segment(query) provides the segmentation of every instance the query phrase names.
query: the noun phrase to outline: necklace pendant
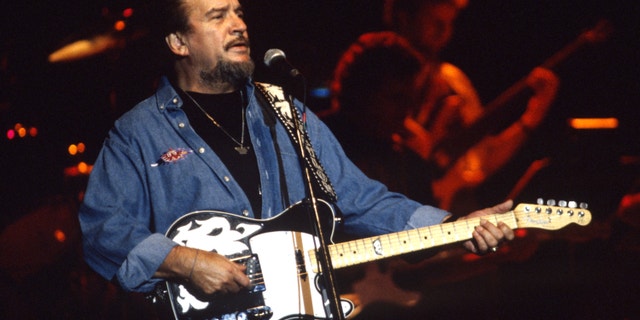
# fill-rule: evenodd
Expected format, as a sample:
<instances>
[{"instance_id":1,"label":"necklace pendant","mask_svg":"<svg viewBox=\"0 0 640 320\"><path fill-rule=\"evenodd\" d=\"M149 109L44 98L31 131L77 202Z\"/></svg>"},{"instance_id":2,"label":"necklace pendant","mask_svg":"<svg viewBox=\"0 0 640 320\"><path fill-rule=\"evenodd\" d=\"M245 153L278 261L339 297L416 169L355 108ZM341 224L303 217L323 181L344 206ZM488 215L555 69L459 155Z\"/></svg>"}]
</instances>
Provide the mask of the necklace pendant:
<instances>
[{"instance_id":1,"label":"necklace pendant","mask_svg":"<svg viewBox=\"0 0 640 320\"><path fill-rule=\"evenodd\" d=\"M234 148L240 155L244 155L248 153L249 147L241 146L237 147L234 147Z\"/></svg>"}]
</instances>

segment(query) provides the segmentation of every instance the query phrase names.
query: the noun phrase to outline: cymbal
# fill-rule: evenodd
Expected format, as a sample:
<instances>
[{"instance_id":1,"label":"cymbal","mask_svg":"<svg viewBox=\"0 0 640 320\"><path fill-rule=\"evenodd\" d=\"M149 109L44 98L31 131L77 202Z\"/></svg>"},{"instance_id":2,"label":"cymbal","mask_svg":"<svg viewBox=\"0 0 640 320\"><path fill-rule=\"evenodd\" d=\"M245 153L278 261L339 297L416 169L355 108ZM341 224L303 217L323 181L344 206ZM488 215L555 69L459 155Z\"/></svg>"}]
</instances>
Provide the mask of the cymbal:
<instances>
[{"instance_id":1,"label":"cymbal","mask_svg":"<svg viewBox=\"0 0 640 320\"><path fill-rule=\"evenodd\" d=\"M48 57L49 63L61 63L82 60L116 49L124 49L128 42L139 39L147 34L147 32L142 23L132 18L134 10L131 8L127 8L116 14L112 14L109 9L104 8L103 19L93 25L100 25L99 30L88 33L84 32L70 37L73 39L51 53Z\"/></svg>"},{"instance_id":2,"label":"cymbal","mask_svg":"<svg viewBox=\"0 0 640 320\"><path fill-rule=\"evenodd\" d=\"M119 46L123 46L124 44L123 40L118 38L112 33L105 33L103 34L99 34L87 39L81 39L66 45L51 53L48 57L48 61L51 63L57 63L75 61L91 57L115 48Z\"/></svg>"}]
</instances>

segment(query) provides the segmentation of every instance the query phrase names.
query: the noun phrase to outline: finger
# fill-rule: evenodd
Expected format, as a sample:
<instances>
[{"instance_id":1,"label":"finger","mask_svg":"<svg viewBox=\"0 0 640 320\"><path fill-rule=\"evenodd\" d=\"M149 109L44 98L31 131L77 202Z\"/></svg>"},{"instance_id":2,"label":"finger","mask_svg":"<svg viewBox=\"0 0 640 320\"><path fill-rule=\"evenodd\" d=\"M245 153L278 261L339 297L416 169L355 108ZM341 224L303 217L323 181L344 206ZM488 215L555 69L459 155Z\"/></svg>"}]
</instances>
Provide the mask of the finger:
<instances>
[{"instance_id":1,"label":"finger","mask_svg":"<svg viewBox=\"0 0 640 320\"><path fill-rule=\"evenodd\" d=\"M482 244L478 241L480 249L484 251L485 250L491 247L495 247L499 245L499 239L502 238L502 233L500 229L496 227L492 224L485 220L482 220L480 226L477 226L475 230L479 235L482 239ZM485 246L481 245L484 244Z\"/></svg>"},{"instance_id":2,"label":"finger","mask_svg":"<svg viewBox=\"0 0 640 320\"><path fill-rule=\"evenodd\" d=\"M239 271L235 273L234 280L239 286L243 288L246 287L250 285L250 278L247 276L245 272L246 268L243 264L238 266L242 267L237 270Z\"/></svg>"},{"instance_id":3,"label":"finger","mask_svg":"<svg viewBox=\"0 0 640 320\"><path fill-rule=\"evenodd\" d=\"M464 247L469 251L473 253L479 254L477 253L479 253L478 249L474 243L474 241L465 241L463 244Z\"/></svg>"},{"instance_id":4,"label":"finger","mask_svg":"<svg viewBox=\"0 0 640 320\"><path fill-rule=\"evenodd\" d=\"M499 222L497 227L500 229L506 240L513 240L515 236L515 234L513 230L506 224L503 222Z\"/></svg>"},{"instance_id":5,"label":"finger","mask_svg":"<svg viewBox=\"0 0 640 320\"><path fill-rule=\"evenodd\" d=\"M503 213L509 211L513 206L513 200L509 199L491 208L492 213Z\"/></svg>"},{"instance_id":6,"label":"finger","mask_svg":"<svg viewBox=\"0 0 640 320\"><path fill-rule=\"evenodd\" d=\"M485 215L496 214L504 213L508 211L512 208L513 204L513 201L509 199L504 202L503 202L492 207L487 208L480 210L478 210L468 215L468 217L480 217Z\"/></svg>"},{"instance_id":7,"label":"finger","mask_svg":"<svg viewBox=\"0 0 640 320\"><path fill-rule=\"evenodd\" d=\"M482 226L488 233L489 238L485 238L485 239L490 246L495 246L499 244L500 240L504 238L505 236L503 230L490 222L486 220L484 220L480 222ZM496 243L495 245L494 245L492 240L488 239L491 238L495 239Z\"/></svg>"},{"instance_id":8,"label":"finger","mask_svg":"<svg viewBox=\"0 0 640 320\"><path fill-rule=\"evenodd\" d=\"M479 251L475 253L481 252L485 252L488 250L489 246L486 241L484 237L483 233L486 232L481 226L477 226L472 234L477 246L477 251Z\"/></svg>"},{"instance_id":9,"label":"finger","mask_svg":"<svg viewBox=\"0 0 640 320\"><path fill-rule=\"evenodd\" d=\"M419 133L425 131L424 127L417 122L417 121L410 117L406 117L404 121L404 127L410 132L416 134L414 133Z\"/></svg>"}]
</instances>

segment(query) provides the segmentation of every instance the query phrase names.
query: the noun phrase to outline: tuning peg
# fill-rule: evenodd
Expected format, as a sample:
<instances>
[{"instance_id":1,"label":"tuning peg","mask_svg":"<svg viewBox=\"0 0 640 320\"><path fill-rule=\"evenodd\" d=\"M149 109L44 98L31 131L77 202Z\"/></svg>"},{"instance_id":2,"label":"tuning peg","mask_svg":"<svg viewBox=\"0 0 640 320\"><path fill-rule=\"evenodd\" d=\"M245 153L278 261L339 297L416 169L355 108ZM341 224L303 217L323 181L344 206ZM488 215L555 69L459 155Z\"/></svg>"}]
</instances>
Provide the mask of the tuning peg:
<instances>
[{"instance_id":1,"label":"tuning peg","mask_svg":"<svg viewBox=\"0 0 640 320\"><path fill-rule=\"evenodd\" d=\"M558 206L563 207L567 207L567 201L563 200L559 200L558 202Z\"/></svg>"},{"instance_id":2,"label":"tuning peg","mask_svg":"<svg viewBox=\"0 0 640 320\"><path fill-rule=\"evenodd\" d=\"M556 201L554 199L551 199L547 200L547 205L551 206L555 206L556 205Z\"/></svg>"},{"instance_id":3,"label":"tuning peg","mask_svg":"<svg viewBox=\"0 0 640 320\"><path fill-rule=\"evenodd\" d=\"M580 209L588 209L588 204L584 202L581 202L579 205Z\"/></svg>"},{"instance_id":4,"label":"tuning peg","mask_svg":"<svg viewBox=\"0 0 640 320\"><path fill-rule=\"evenodd\" d=\"M575 208L577 207L577 203L574 201L569 201L568 203L568 207L571 208Z\"/></svg>"},{"instance_id":5,"label":"tuning peg","mask_svg":"<svg viewBox=\"0 0 640 320\"><path fill-rule=\"evenodd\" d=\"M543 205L544 203L544 199L542 198L538 198L536 201L537 204L539 205Z\"/></svg>"}]
</instances>

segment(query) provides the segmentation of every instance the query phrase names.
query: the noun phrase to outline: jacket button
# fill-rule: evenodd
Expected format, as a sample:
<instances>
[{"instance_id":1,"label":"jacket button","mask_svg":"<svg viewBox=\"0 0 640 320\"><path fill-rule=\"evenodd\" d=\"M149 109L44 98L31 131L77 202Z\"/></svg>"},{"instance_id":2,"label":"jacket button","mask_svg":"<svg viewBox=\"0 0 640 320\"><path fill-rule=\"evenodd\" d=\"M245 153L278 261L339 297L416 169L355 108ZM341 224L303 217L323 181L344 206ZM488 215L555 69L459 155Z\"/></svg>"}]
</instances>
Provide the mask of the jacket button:
<instances>
[{"instance_id":1,"label":"jacket button","mask_svg":"<svg viewBox=\"0 0 640 320\"><path fill-rule=\"evenodd\" d=\"M246 209L242 211L243 216L249 216L249 211Z\"/></svg>"},{"instance_id":2,"label":"jacket button","mask_svg":"<svg viewBox=\"0 0 640 320\"><path fill-rule=\"evenodd\" d=\"M178 102L178 99L176 98L175 98L171 101L175 104L179 103Z\"/></svg>"},{"instance_id":3,"label":"jacket button","mask_svg":"<svg viewBox=\"0 0 640 320\"><path fill-rule=\"evenodd\" d=\"M184 123L180 123L177 125L181 128L184 128L185 126L185 124Z\"/></svg>"},{"instance_id":4,"label":"jacket button","mask_svg":"<svg viewBox=\"0 0 640 320\"><path fill-rule=\"evenodd\" d=\"M198 151L201 155L202 154L205 152L205 148L202 147L198 149Z\"/></svg>"},{"instance_id":5,"label":"jacket button","mask_svg":"<svg viewBox=\"0 0 640 320\"><path fill-rule=\"evenodd\" d=\"M229 182L230 180L231 179L227 176L224 176L224 178L225 182Z\"/></svg>"}]
</instances>

